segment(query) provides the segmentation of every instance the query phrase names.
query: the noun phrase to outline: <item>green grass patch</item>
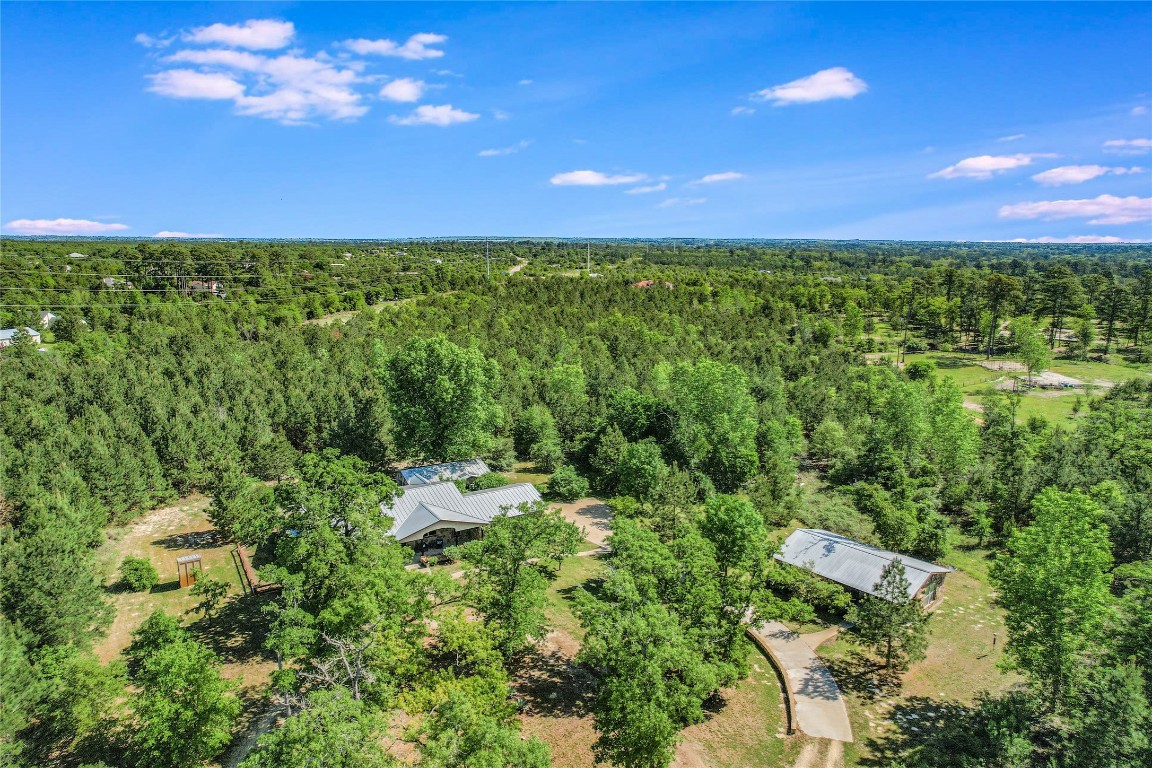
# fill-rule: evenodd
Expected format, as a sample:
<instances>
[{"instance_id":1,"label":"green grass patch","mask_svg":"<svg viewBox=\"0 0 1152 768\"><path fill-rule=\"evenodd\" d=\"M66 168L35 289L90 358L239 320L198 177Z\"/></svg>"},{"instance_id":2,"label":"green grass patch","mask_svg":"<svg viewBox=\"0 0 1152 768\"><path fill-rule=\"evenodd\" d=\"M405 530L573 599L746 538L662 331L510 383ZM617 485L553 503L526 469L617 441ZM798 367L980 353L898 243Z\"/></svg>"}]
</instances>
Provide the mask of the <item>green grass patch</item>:
<instances>
[{"instance_id":1,"label":"green grass patch","mask_svg":"<svg viewBox=\"0 0 1152 768\"><path fill-rule=\"evenodd\" d=\"M802 738L782 738L786 726L783 695L776 674L767 659L749 643L749 675L732 688L723 690L720 703L709 710L705 722L688 727L683 733L685 748L700 755L712 768L744 768L748 766L775 766L790 765L803 744Z\"/></svg>"},{"instance_id":2,"label":"green grass patch","mask_svg":"<svg viewBox=\"0 0 1152 768\"><path fill-rule=\"evenodd\" d=\"M604 562L597 556L572 556L563 561L557 579L548 587L546 614L549 626L555 630L566 634L578 641L582 640L584 631L573 609L573 595L577 588L592 579L598 578L604 568Z\"/></svg>"}]
</instances>

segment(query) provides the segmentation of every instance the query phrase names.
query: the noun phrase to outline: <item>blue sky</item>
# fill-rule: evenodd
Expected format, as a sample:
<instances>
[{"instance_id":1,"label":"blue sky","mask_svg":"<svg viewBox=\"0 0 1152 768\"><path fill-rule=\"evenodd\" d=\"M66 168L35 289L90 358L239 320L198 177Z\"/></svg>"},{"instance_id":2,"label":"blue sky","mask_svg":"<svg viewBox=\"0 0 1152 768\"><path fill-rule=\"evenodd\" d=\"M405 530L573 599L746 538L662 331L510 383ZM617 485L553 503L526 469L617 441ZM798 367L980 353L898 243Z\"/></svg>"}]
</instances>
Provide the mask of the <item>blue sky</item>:
<instances>
[{"instance_id":1,"label":"blue sky","mask_svg":"<svg viewBox=\"0 0 1152 768\"><path fill-rule=\"evenodd\" d=\"M955 240L1152 240L1152 3L793 4L7 3L3 5L0 171L0 219L5 233L151 236L166 233L244 237L376 237L496 235L619 237L774 237Z\"/></svg>"}]
</instances>

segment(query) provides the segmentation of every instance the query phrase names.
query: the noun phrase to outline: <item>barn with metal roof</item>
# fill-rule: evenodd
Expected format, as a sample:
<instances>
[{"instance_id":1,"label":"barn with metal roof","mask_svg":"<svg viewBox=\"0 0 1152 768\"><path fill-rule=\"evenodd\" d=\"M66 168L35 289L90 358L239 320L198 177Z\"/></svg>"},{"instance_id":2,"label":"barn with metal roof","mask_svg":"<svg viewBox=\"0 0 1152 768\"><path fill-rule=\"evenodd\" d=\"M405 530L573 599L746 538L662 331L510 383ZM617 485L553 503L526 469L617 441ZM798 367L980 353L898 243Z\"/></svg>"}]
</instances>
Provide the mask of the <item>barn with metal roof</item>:
<instances>
[{"instance_id":1,"label":"barn with metal roof","mask_svg":"<svg viewBox=\"0 0 1152 768\"><path fill-rule=\"evenodd\" d=\"M903 564L909 585L908 597L918 597L929 607L941 600L940 589L945 575L953 569L868 545L828 531L813 529L797 529L785 541L775 559L801 568L865 594L875 595L875 585L880 582L883 569L895 559Z\"/></svg>"},{"instance_id":2,"label":"barn with metal roof","mask_svg":"<svg viewBox=\"0 0 1152 768\"><path fill-rule=\"evenodd\" d=\"M466 480L486 475L491 471L484 461L478 457L472 459L415 467L399 470L397 479L404 487L422 485L452 480Z\"/></svg>"},{"instance_id":3,"label":"barn with metal roof","mask_svg":"<svg viewBox=\"0 0 1152 768\"><path fill-rule=\"evenodd\" d=\"M541 502L541 495L531 483L520 483L481 491L463 492L452 482L440 482L407 487L389 503L381 503L381 510L394 521L389 533L402 543L413 545L420 552L445 548L478 537L484 527L500 514L514 516L520 514L520 505Z\"/></svg>"}]
</instances>

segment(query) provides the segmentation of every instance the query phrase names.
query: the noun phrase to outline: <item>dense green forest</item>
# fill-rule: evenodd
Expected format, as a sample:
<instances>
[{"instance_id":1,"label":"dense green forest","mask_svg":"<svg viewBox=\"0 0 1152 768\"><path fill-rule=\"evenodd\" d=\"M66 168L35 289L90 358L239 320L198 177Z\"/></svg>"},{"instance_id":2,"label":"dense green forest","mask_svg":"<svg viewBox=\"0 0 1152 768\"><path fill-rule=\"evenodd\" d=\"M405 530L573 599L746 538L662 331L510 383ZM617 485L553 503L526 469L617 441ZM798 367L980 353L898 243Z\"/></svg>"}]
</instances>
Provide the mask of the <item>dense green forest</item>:
<instances>
[{"instance_id":1,"label":"dense green forest","mask_svg":"<svg viewBox=\"0 0 1152 768\"><path fill-rule=\"evenodd\" d=\"M1007 693L986 695L932 738L893 746L886 764L916 766L1138 766L1152 763L1152 279L1152 251L1145 246L1017 246L992 244L492 241L437 241L386 243L39 241L13 238L2 242L0 325L41 328L41 310L58 314L39 347L23 335L0 353L0 644L4 699L0 754L15 765L191 766L213 760L231 743L242 709L213 652L169 614L153 613L120 660L103 665L90 650L113 621L106 574L95 561L106 531L187 493L210 493L212 521L230 540L256 549L263 579L281 586L258 614L259 639L280 665L268 693L289 712L242 765L548 766L548 745L521 735L508 682L547 628L542 600L562 561L580 548L576 529L544 505L496 522L485 538L455 551L466 578L406 569L408 551L391 539L377 506L396 491L388 471L405 463L481 456L498 472L524 461L553 476L552 498L576 498L591 488L615 513L608 576L575 595L585 640L577 661L592 679L597 758L618 766L668 766L681 729L704 719L708 701L747 673L746 616L802 621L848 610L863 628L870 617L838 587L776 564L770 534L794 521L942 563L961 539L993 550L991 577L1007 615L1007 663L1024 681ZM1018 359L1031 377L1061 358L1125 369L1124 381L1085 396L1072 423L1020 416L1021 391L988 392L974 410L960 384L932 361L876 359L927 351ZM820 478L818 493L803 490L797 473ZM904 666L918 658L910 638Z\"/></svg>"}]
</instances>

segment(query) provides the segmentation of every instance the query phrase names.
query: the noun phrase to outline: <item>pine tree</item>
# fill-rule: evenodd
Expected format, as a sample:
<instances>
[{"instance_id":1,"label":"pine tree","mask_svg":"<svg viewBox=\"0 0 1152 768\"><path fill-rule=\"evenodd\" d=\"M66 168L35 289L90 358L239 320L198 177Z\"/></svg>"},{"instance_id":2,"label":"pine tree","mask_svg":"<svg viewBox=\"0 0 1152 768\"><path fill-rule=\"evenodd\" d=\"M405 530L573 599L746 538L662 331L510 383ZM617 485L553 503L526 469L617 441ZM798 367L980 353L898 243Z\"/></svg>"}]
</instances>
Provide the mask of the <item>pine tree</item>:
<instances>
[{"instance_id":1,"label":"pine tree","mask_svg":"<svg viewBox=\"0 0 1152 768\"><path fill-rule=\"evenodd\" d=\"M924 659L927 643L927 628L928 616L921 603L915 596L909 595L910 585L905 574L905 568L897 558L882 570L881 580L873 587L875 594L866 596L848 611L847 620L855 625L855 632L860 642L883 655L886 667L904 669L911 663Z\"/></svg>"}]
</instances>

